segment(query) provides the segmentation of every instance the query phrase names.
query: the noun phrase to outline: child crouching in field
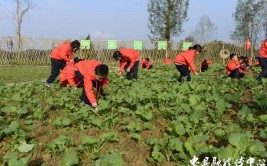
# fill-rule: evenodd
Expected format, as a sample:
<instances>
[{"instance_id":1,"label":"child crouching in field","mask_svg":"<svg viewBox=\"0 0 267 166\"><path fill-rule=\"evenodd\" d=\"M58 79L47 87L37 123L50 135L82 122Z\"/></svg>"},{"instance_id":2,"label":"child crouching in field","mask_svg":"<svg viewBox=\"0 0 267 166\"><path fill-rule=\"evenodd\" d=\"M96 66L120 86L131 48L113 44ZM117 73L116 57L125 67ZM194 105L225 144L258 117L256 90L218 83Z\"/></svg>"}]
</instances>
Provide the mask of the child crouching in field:
<instances>
[{"instance_id":1,"label":"child crouching in field","mask_svg":"<svg viewBox=\"0 0 267 166\"><path fill-rule=\"evenodd\" d=\"M98 99L100 95L101 91L101 88L105 88L108 84L108 78L109 69L107 65L101 63L101 62L94 60L84 60L79 62L74 65L76 77L77 76L82 78L79 80L83 80L84 86L81 97L80 98L83 103L92 105L96 112L98 111ZM96 89L96 93L95 95L94 88Z\"/></svg>"},{"instance_id":2,"label":"child crouching in field","mask_svg":"<svg viewBox=\"0 0 267 166\"><path fill-rule=\"evenodd\" d=\"M153 66L151 62L150 64L150 59L149 58L145 58L142 62L140 66L142 69L151 69Z\"/></svg>"},{"instance_id":3,"label":"child crouching in field","mask_svg":"<svg viewBox=\"0 0 267 166\"><path fill-rule=\"evenodd\" d=\"M82 59L76 58L74 58L74 64L72 64L67 65L62 71L60 74L60 76L61 86L66 87L68 85L69 85L76 88L81 87L83 87L83 81L78 78L75 74L75 70L74 65L75 64L79 62L80 61L82 61Z\"/></svg>"},{"instance_id":4,"label":"child crouching in field","mask_svg":"<svg viewBox=\"0 0 267 166\"><path fill-rule=\"evenodd\" d=\"M65 42L60 45L53 50L50 55L51 63L51 74L45 83L46 88L47 87L50 87L53 81L57 78L60 73L60 70L62 70L65 68L66 64L73 63L73 55L80 47L80 42L77 40L70 42Z\"/></svg>"},{"instance_id":5,"label":"child crouching in field","mask_svg":"<svg viewBox=\"0 0 267 166\"><path fill-rule=\"evenodd\" d=\"M192 47L191 47L187 50L181 53L176 56L174 62L177 69L180 73L180 77L176 80L179 82L182 82L182 78L185 77L187 77L187 81L191 81L191 79L189 67L190 67L191 71L196 75L198 75L194 62L195 56L202 52L202 47L199 45L197 44Z\"/></svg>"},{"instance_id":6,"label":"child crouching in field","mask_svg":"<svg viewBox=\"0 0 267 166\"><path fill-rule=\"evenodd\" d=\"M208 69L212 63L212 61L210 60L206 61L208 60L204 59L200 62L200 71L203 72L207 71Z\"/></svg>"},{"instance_id":7,"label":"child crouching in field","mask_svg":"<svg viewBox=\"0 0 267 166\"><path fill-rule=\"evenodd\" d=\"M240 67L240 61L238 59L237 55L233 53L233 54L230 55L230 59L227 64L226 69L226 73L228 76L229 77L239 79L244 77L245 75Z\"/></svg>"},{"instance_id":8,"label":"child crouching in field","mask_svg":"<svg viewBox=\"0 0 267 166\"><path fill-rule=\"evenodd\" d=\"M172 60L168 57L164 60L164 64L173 64Z\"/></svg>"}]
</instances>

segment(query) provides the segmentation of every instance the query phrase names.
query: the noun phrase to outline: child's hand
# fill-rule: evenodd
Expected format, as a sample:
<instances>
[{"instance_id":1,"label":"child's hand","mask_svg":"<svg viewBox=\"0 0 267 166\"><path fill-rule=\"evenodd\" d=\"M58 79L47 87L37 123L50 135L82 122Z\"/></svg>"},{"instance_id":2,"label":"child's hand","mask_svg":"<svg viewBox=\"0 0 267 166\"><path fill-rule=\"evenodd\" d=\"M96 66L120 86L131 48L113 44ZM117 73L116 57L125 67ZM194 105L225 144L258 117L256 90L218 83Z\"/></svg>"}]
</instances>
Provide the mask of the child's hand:
<instances>
[{"instance_id":1,"label":"child's hand","mask_svg":"<svg viewBox=\"0 0 267 166\"><path fill-rule=\"evenodd\" d=\"M99 111L97 107L94 108L94 109L97 114Z\"/></svg>"},{"instance_id":2,"label":"child's hand","mask_svg":"<svg viewBox=\"0 0 267 166\"><path fill-rule=\"evenodd\" d=\"M131 72L129 71L131 70L129 66L126 71L129 72Z\"/></svg>"},{"instance_id":3,"label":"child's hand","mask_svg":"<svg viewBox=\"0 0 267 166\"><path fill-rule=\"evenodd\" d=\"M199 75L196 71L195 75Z\"/></svg>"},{"instance_id":4,"label":"child's hand","mask_svg":"<svg viewBox=\"0 0 267 166\"><path fill-rule=\"evenodd\" d=\"M119 72L118 75L120 78L122 76L122 72Z\"/></svg>"}]
</instances>

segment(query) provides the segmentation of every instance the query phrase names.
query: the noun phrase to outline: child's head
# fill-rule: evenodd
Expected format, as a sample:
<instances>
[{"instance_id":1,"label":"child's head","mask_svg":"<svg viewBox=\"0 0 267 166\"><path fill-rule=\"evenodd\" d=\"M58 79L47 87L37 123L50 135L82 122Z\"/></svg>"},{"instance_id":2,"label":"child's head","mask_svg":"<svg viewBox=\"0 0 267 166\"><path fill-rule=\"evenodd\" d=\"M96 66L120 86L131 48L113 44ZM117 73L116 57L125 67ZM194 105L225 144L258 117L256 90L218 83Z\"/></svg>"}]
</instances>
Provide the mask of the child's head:
<instances>
[{"instance_id":1,"label":"child's head","mask_svg":"<svg viewBox=\"0 0 267 166\"><path fill-rule=\"evenodd\" d=\"M73 52L77 52L75 51L79 50L80 46L80 42L77 40L73 40L75 41L72 41L70 45L72 53Z\"/></svg>"},{"instance_id":2,"label":"child's head","mask_svg":"<svg viewBox=\"0 0 267 166\"><path fill-rule=\"evenodd\" d=\"M113 58L116 60L121 60L122 59L122 55L119 51L115 51L113 54Z\"/></svg>"},{"instance_id":3,"label":"child's head","mask_svg":"<svg viewBox=\"0 0 267 166\"><path fill-rule=\"evenodd\" d=\"M236 54L234 53L233 52L230 56L230 59L236 61L238 60L238 58Z\"/></svg>"},{"instance_id":4,"label":"child's head","mask_svg":"<svg viewBox=\"0 0 267 166\"><path fill-rule=\"evenodd\" d=\"M74 58L74 63L77 63L85 59L80 59L77 57Z\"/></svg>"},{"instance_id":5,"label":"child's head","mask_svg":"<svg viewBox=\"0 0 267 166\"><path fill-rule=\"evenodd\" d=\"M102 81L103 79L108 77L109 70L108 66L104 64L99 64L101 65L96 66L95 71L95 76L97 80L98 81Z\"/></svg>"},{"instance_id":6,"label":"child's head","mask_svg":"<svg viewBox=\"0 0 267 166\"><path fill-rule=\"evenodd\" d=\"M150 60L149 58L145 58L145 59L148 63Z\"/></svg>"},{"instance_id":7,"label":"child's head","mask_svg":"<svg viewBox=\"0 0 267 166\"><path fill-rule=\"evenodd\" d=\"M200 53L201 51L202 53L202 48L199 44L195 44L193 47L189 47L189 49L191 49L195 50L196 55Z\"/></svg>"}]
</instances>

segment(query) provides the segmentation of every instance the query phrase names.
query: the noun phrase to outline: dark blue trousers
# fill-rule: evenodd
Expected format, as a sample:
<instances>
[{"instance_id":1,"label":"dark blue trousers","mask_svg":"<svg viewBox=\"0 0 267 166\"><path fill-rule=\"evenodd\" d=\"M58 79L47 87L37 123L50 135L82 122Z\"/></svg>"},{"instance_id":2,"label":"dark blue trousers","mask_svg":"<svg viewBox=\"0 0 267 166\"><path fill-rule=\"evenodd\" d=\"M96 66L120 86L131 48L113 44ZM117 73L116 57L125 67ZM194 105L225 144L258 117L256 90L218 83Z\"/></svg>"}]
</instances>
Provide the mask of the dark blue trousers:
<instances>
[{"instance_id":1,"label":"dark blue trousers","mask_svg":"<svg viewBox=\"0 0 267 166\"><path fill-rule=\"evenodd\" d=\"M57 78L60 72L60 70L63 70L65 68L66 64L67 63L63 60L58 60L51 58L51 75L49 77L46 82L50 84Z\"/></svg>"}]
</instances>

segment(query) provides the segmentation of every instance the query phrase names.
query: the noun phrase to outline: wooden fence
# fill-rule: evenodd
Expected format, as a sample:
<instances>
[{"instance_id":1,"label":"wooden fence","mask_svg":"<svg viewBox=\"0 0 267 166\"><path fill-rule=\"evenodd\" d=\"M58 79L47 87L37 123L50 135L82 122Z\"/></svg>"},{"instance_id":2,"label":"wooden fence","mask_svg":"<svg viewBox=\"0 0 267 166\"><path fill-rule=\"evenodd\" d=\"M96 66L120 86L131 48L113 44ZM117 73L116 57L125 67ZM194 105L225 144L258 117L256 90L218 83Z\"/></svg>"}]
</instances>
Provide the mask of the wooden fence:
<instances>
[{"instance_id":1,"label":"wooden fence","mask_svg":"<svg viewBox=\"0 0 267 166\"><path fill-rule=\"evenodd\" d=\"M89 59L99 60L104 63L108 64L112 66L117 66L117 64L112 57L113 52L118 49L123 47L130 48L137 48L143 59L147 57L151 59L152 63L157 64L163 63L164 59L168 56L172 59L179 53L183 51L184 46L185 42L179 41L172 41L168 42L162 41L118 41L112 40L102 41L98 41L90 40L90 46L80 50L76 52L75 56L80 58ZM50 65L50 60L49 55L54 47L55 47L64 41L71 41L75 39L59 39L37 38L22 38L19 40L14 37L0 37L0 64L16 64L39 65ZM254 48L246 52L244 43L230 43L216 42L212 42L204 45L204 50L196 59L197 63L201 60L205 58L216 62L222 63L227 61L227 59L223 60L220 56L220 52L222 49L226 49L230 51L230 53L235 53L238 55L246 55L253 59L254 59L254 55L257 55L257 50L260 46L256 44ZM18 42L21 42L21 48L18 48Z\"/></svg>"}]
</instances>

